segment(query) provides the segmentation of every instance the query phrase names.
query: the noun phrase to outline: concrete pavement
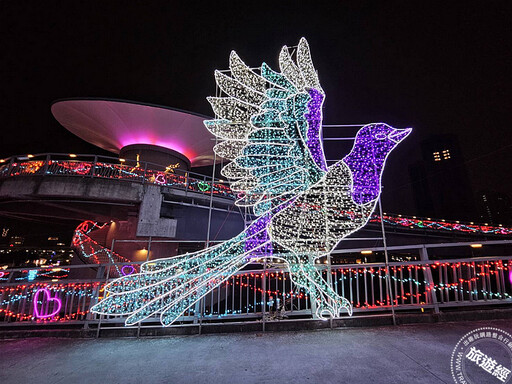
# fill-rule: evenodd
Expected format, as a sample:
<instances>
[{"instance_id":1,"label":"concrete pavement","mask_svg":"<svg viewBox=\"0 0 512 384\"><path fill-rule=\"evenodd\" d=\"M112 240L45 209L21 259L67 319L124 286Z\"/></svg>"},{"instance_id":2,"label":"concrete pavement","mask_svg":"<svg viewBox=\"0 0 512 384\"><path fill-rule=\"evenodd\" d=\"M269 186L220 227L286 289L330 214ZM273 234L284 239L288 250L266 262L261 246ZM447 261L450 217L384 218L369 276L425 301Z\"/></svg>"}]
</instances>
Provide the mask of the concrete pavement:
<instances>
[{"instance_id":1,"label":"concrete pavement","mask_svg":"<svg viewBox=\"0 0 512 384\"><path fill-rule=\"evenodd\" d=\"M294 383L453 383L450 371L450 357L455 345L465 333L483 326L493 326L512 333L512 320L492 320L488 321L403 325L395 327L351 328L294 332L199 335L158 338L74 339L52 338L35 338L16 340L0 340L0 383L174 383Z\"/></svg>"}]
</instances>

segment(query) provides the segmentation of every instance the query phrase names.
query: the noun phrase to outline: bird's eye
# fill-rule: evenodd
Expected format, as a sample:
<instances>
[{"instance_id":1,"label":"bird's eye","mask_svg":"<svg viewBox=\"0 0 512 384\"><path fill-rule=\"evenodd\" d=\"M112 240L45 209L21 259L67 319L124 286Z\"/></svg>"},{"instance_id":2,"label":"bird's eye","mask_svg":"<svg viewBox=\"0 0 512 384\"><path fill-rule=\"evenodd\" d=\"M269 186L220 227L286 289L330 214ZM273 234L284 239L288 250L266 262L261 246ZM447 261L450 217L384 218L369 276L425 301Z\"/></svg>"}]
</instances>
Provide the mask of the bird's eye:
<instances>
[{"instance_id":1,"label":"bird's eye","mask_svg":"<svg viewBox=\"0 0 512 384\"><path fill-rule=\"evenodd\" d=\"M386 138L386 134L382 133L377 133L375 136L376 139L379 140L384 140Z\"/></svg>"}]
</instances>

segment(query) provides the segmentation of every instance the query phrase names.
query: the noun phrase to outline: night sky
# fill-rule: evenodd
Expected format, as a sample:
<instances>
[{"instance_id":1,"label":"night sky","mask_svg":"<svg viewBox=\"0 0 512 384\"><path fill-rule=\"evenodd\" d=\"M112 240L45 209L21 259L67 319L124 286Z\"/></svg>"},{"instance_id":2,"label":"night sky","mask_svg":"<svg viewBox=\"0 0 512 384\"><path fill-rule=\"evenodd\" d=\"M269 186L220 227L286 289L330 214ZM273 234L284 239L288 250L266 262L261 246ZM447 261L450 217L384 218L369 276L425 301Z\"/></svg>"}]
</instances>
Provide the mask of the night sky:
<instances>
[{"instance_id":1,"label":"night sky","mask_svg":"<svg viewBox=\"0 0 512 384\"><path fill-rule=\"evenodd\" d=\"M106 153L69 133L51 116L50 105L56 99L72 97L102 97L132 100L174 107L212 116L210 107L205 98L215 92L213 69L227 69L229 52L234 49L248 65L259 66L263 60L276 70L278 53L282 45L296 45L302 35L308 39L323 88L327 93L323 123L338 124L385 122L398 128L414 127L414 132L391 156L384 175L384 209L390 212L415 214L407 166L419 158L419 142L431 134L452 133L458 136L474 189L490 189L512 195L512 182L509 169L512 164L511 101L511 32L511 1L371 2L278 2L273 6L258 1L253 8L241 8L238 2L207 2L174 1L118 2L90 1L1 1L0 6L0 103L2 123L0 156L39 152ZM328 159L341 159L347 148L330 142L326 147ZM340 132L325 130L325 136L337 136ZM348 130L343 134L354 135L354 131Z\"/></svg>"}]
</instances>

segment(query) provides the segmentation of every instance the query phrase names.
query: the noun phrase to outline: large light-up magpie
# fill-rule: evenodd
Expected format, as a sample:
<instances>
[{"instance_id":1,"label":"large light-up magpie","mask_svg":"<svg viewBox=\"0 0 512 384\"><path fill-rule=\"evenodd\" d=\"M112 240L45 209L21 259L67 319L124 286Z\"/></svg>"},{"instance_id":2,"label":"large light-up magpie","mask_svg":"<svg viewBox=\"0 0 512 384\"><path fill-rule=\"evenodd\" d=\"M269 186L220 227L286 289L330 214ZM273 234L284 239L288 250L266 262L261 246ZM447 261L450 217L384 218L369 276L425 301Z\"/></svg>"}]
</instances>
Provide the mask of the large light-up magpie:
<instances>
[{"instance_id":1,"label":"large light-up magpie","mask_svg":"<svg viewBox=\"0 0 512 384\"><path fill-rule=\"evenodd\" d=\"M158 313L163 326L170 325L199 300L243 268L255 258L271 257L283 260L294 283L306 290L316 305L316 315L322 318L327 314L338 316L343 308L352 315L351 303L332 289L315 266L315 260L329 254L342 239L364 226L375 208L381 191L381 177L388 155L410 133L412 129L396 129L384 123L367 124L358 131L351 152L340 161L328 167L325 158L321 139L322 111L325 95L312 62L308 43L303 37L296 48L283 47L279 56L279 71L274 71L264 62L258 70L250 69L234 51L230 56L230 75L215 71L216 82L223 93L220 97L208 97L217 118L205 121L205 127L221 141L213 148L217 155L231 161L220 172L231 181L230 187L238 196L237 205L251 208L256 218L243 232L229 240L195 253L150 261L142 265L140 273L118 278L105 287L105 297L91 309L95 313L127 316L126 324L130 326Z\"/></svg>"}]
</instances>

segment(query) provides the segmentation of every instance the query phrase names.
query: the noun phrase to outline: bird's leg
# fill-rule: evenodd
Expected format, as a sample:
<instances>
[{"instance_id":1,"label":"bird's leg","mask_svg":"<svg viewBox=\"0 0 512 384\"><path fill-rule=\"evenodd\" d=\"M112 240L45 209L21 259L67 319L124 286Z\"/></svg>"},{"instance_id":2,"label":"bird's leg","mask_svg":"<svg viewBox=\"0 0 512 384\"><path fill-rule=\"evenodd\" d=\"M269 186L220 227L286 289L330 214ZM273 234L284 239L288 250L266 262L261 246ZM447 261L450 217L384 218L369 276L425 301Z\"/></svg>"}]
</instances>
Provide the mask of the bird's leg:
<instances>
[{"instance_id":1,"label":"bird's leg","mask_svg":"<svg viewBox=\"0 0 512 384\"><path fill-rule=\"evenodd\" d=\"M327 283L323 278L319 270L310 264L311 272L308 276L313 283L318 286L323 296L327 298L327 301L324 301L324 304L327 303L327 312L329 307L334 309L334 317L338 317L342 309L345 308L349 315L352 316L352 306L350 302L345 298L336 293L330 284ZM326 310L322 307L319 312L317 310L317 315L322 319L322 310Z\"/></svg>"},{"instance_id":2,"label":"bird's leg","mask_svg":"<svg viewBox=\"0 0 512 384\"><path fill-rule=\"evenodd\" d=\"M322 277L320 273L315 266L311 264L306 255L305 257L298 257L288 261L290 276L294 283L304 288L309 292L311 300L316 302L316 316L324 320L324 315L327 311L332 317L337 317L344 307L351 316L352 314L352 306L347 300L336 293L332 288Z\"/></svg>"}]
</instances>

